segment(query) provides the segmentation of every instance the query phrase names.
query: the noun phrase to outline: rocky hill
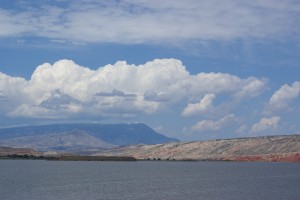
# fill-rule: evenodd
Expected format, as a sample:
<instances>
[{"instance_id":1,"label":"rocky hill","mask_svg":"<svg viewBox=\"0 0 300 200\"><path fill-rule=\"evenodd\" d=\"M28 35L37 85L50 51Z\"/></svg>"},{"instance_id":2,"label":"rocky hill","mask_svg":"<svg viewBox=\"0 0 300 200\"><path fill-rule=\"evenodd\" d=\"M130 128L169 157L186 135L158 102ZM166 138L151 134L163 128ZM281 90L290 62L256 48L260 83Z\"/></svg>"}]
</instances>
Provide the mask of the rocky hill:
<instances>
[{"instance_id":1,"label":"rocky hill","mask_svg":"<svg viewBox=\"0 0 300 200\"><path fill-rule=\"evenodd\" d=\"M84 131L78 130L74 130L69 132L56 133L52 133L33 136L27 136L4 139L0 141L0 145L4 146L23 148L27 148L34 149L40 151L62 151L75 152L79 152L92 149L92 148L97 150L111 148L115 147L117 146L103 141L91 135Z\"/></svg>"},{"instance_id":2,"label":"rocky hill","mask_svg":"<svg viewBox=\"0 0 300 200\"><path fill-rule=\"evenodd\" d=\"M1 156L14 155L31 155L38 156L43 155L43 153L35 151L31 149L25 148L18 148L4 147L0 146L0 158Z\"/></svg>"},{"instance_id":3,"label":"rocky hill","mask_svg":"<svg viewBox=\"0 0 300 200\"><path fill-rule=\"evenodd\" d=\"M186 160L220 160L243 161L296 161L300 162L300 135L289 135L287 136L270 136L251 138L216 140L205 141L185 142L176 142L164 144L150 145L139 145L113 149L105 152L96 154L97 155L132 156L138 159L143 159Z\"/></svg>"}]
</instances>

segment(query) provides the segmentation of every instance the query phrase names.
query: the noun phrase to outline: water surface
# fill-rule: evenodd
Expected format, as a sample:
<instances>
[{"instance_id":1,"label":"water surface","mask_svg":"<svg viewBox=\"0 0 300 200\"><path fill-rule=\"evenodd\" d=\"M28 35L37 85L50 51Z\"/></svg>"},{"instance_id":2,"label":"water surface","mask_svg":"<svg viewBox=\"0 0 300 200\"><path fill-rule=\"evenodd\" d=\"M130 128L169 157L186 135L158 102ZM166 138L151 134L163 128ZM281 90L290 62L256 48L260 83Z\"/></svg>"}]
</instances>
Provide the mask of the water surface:
<instances>
[{"instance_id":1,"label":"water surface","mask_svg":"<svg viewBox=\"0 0 300 200\"><path fill-rule=\"evenodd\" d=\"M0 160L0 197L4 200L112 200L120 199L125 200L198 200L295 200L300 199L300 163L248 163L226 162L160 162L156 161L134 162L105 162L61 161L23 160Z\"/></svg>"}]
</instances>

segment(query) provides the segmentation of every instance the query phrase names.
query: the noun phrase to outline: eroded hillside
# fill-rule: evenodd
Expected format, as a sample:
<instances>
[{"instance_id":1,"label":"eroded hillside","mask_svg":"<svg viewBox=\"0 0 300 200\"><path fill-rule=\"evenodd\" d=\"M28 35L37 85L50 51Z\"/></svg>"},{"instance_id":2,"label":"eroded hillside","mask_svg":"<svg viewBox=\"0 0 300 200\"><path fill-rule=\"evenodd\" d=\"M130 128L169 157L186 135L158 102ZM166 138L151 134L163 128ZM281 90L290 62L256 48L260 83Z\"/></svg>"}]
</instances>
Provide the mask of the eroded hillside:
<instances>
[{"instance_id":1,"label":"eroded hillside","mask_svg":"<svg viewBox=\"0 0 300 200\"><path fill-rule=\"evenodd\" d=\"M106 152L96 154L131 156L140 159L161 159L170 160L174 159L179 160L224 160L247 161L300 161L300 135L290 135L288 136L271 136L252 138L231 139L221 140L200 141L190 142L176 142L164 144L152 145L141 145L129 146L106 151Z\"/></svg>"}]
</instances>

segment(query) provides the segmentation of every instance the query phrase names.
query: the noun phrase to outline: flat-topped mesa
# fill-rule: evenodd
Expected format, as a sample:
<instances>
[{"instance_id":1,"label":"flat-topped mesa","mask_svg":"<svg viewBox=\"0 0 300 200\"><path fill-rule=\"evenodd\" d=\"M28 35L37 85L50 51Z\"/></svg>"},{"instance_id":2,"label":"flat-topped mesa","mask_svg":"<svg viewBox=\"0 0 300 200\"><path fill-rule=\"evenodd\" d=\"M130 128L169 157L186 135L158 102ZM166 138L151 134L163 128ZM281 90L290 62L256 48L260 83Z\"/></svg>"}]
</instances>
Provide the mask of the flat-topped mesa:
<instances>
[{"instance_id":1,"label":"flat-topped mesa","mask_svg":"<svg viewBox=\"0 0 300 200\"><path fill-rule=\"evenodd\" d=\"M177 139L169 138L155 131L146 125L141 123L123 124L102 124L87 123L83 124L58 124L50 125L32 126L8 128L0 129L0 145L14 147L30 148L35 150L44 151L53 151L77 153L89 151L98 151L105 149L113 148L119 146L142 144L156 144L177 141Z\"/></svg>"}]
</instances>

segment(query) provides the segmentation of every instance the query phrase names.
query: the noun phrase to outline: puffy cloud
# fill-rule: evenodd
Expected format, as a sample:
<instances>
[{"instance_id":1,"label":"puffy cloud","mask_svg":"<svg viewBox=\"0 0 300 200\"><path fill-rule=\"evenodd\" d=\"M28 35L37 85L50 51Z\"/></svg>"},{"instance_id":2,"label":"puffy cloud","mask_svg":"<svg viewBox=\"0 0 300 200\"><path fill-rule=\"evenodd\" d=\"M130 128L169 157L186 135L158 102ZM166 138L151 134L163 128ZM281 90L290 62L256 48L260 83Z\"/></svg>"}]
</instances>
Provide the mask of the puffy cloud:
<instances>
[{"instance_id":1,"label":"puffy cloud","mask_svg":"<svg viewBox=\"0 0 300 200\"><path fill-rule=\"evenodd\" d=\"M249 84L240 91L236 93L235 97L239 99L241 99L250 95L252 97L258 96L261 92L265 90L266 86L267 79L259 80L254 77L251 78L249 78Z\"/></svg>"},{"instance_id":2,"label":"puffy cloud","mask_svg":"<svg viewBox=\"0 0 300 200\"><path fill-rule=\"evenodd\" d=\"M268 105L268 109L275 111L276 110L281 110L288 109L291 102L299 96L300 90L300 83L299 81L295 81L290 87L288 84L283 85L280 89L275 92L270 99Z\"/></svg>"},{"instance_id":3,"label":"puffy cloud","mask_svg":"<svg viewBox=\"0 0 300 200\"><path fill-rule=\"evenodd\" d=\"M252 126L251 131L253 133L261 132L266 131L270 131L275 129L275 127L276 129L281 118L278 116L273 116L269 118L263 118L258 122Z\"/></svg>"},{"instance_id":4,"label":"puffy cloud","mask_svg":"<svg viewBox=\"0 0 300 200\"><path fill-rule=\"evenodd\" d=\"M182 115L185 116L192 116L202 112L204 112L212 108L212 103L216 96L215 94L206 94L201 100L199 103L193 104L188 104L186 108L182 111Z\"/></svg>"},{"instance_id":5,"label":"puffy cloud","mask_svg":"<svg viewBox=\"0 0 300 200\"><path fill-rule=\"evenodd\" d=\"M30 80L28 82L28 86L25 90L31 100L38 104L47 99L48 99L52 91L59 89L63 93L65 93L79 100L83 100L89 96L89 92L87 83L89 82L88 80L94 72L88 68L82 67L69 60L61 60L51 65L48 63L38 66L32 75Z\"/></svg>"},{"instance_id":6,"label":"puffy cloud","mask_svg":"<svg viewBox=\"0 0 300 200\"><path fill-rule=\"evenodd\" d=\"M260 82L260 84L265 86L268 82L264 79L259 79L254 77L250 77L245 79L242 79L237 76L225 73L200 73L196 75L191 77L190 88L186 88L193 92L192 93L196 94L196 98L200 99L199 98L198 94L200 93L204 95L210 93L219 94L228 93L232 93L234 97L239 96L240 96L241 91L243 91L247 90L249 92L243 94L243 98L246 98L255 96L254 94L260 93L258 92L260 89L260 92L264 90L264 87L259 87L259 89L253 90L248 90L247 88L251 87L252 84L253 86L253 82ZM198 86L201 85L201 87Z\"/></svg>"},{"instance_id":7,"label":"puffy cloud","mask_svg":"<svg viewBox=\"0 0 300 200\"><path fill-rule=\"evenodd\" d=\"M278 0L268 1L250 1L241 3L237 0L220 1L214 0L189 0L184 2L180 0L168 1L140 1L132 0L110 1L90 1L83 0L79 1L55 1L50 4L40 3L26 3L24 8L24 3L18 4L16 8L11 7L8 9L0 8L0 18L1 24L0 37L27 35L43 37L49 38L54 41L97 42L137 43L166 41L173 42L183 42L190 39L197 40L224 40L242 38L269 38L273 36L278 37L293 32L299 32L298 23L299 2L290 0L282 1Z\"/></svg>"},{"instance_id":8,"label":"puffy cloud","mask_svg":"<svg viewBox=\"0 0 300 200\"><path fill-rule=\"evenodd\" d=\"M151 114L172 106L201 99L200 103L194 104L189 104L183 112L184 117L193 115L197 112L205 111L211 107L215 95L221 94L231 96L235 96L252 85L258 82L266 84L265 80L252 77L243 79L233 75L221 73L200 73L192 76L183 65L181 61L174 59L157 59L138 66L128 64L124 61L117 62L113 65L107 65L94 70L80 66L70 60L62 60L58 61L52 65L48 63L43 64L37 67L28 81L22 78L11 77L4 74L0 73L0 87L1 95L9 99L9 106L5 105L6 113L10 116L45 117L49 116L49 118L57 117L76 116L82 114L86 116L135 116L142 113ZM248 97L254 96L258 90L248 90Z\"/></svg>"},{"instance_id":9,"label":"puffy cloud","mask_svg":"<svg viewBox=\"0 0 300 200\"><path fill-rule=\"evenodd\" d=\"M211 131L215 131L219 130L223 127L235 120L236 118L234 114L230 114L216 121L210 120L204 120L200 121L193 126L192 126L191 130L196 132Z\"/></svg>"},{"instance_id":10,"label":"puffy cloud","mask_svg":"<svg viewBox=\"0 0 300 200\"><path fill-rule=\"evenodd\" d=\"M8 111L18 105L21 104L24 99L24 90L22 90L26 87L27 83L25 79L17 77L11 77L7 75L0 72L0 99L1 103L0 106L0 110L4 113Z\"/></svg>"}]
</instances>

